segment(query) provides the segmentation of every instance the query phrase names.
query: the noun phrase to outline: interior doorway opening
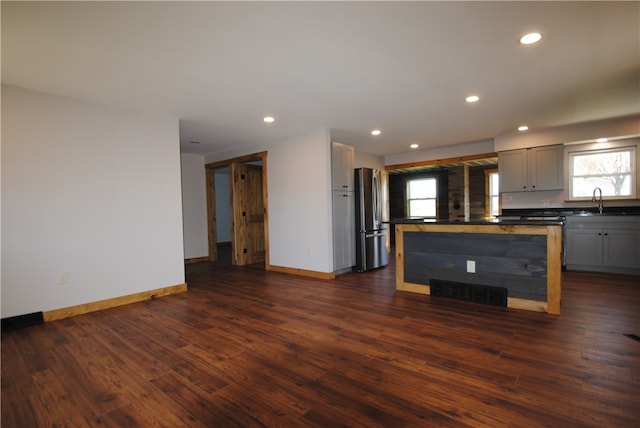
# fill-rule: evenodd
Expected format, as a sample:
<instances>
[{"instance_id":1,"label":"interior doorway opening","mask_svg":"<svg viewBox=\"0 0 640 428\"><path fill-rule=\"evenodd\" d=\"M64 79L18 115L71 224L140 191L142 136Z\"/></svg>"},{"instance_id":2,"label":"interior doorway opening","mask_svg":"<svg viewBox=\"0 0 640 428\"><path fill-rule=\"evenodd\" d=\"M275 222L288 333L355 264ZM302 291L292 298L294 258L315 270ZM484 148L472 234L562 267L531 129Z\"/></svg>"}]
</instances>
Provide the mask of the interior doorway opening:
<instances>
[{"instance_id":1,"label":"interior doorway opening","mask_svg":"<svg viewBox=\"0 0 640 428\"><path fill-rule=\"evenodd\" d=\"M269 264L267 190L267 151L205 165L207 184L208 260L213 263L219 259L218 243L230 245L231 264L241 266L247 265L268 268ZM228 204L224 203L224 195L228 191ZM221 183L228 184L228 189L221 188ZM222 174L227 174L227 180L220 179ZM225 227L229 228L226 235Z\"/></svg>"}]
</instances>

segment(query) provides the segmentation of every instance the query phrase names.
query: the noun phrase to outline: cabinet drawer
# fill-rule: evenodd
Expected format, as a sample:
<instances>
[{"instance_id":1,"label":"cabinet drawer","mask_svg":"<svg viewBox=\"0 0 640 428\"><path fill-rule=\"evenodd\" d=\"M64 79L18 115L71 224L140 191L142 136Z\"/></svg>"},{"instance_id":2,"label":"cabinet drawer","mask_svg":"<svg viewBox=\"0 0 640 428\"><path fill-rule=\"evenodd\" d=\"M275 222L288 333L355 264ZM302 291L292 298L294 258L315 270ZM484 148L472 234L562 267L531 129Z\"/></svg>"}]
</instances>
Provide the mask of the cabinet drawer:
<instances>
[{"instance_id":1,"label":"cabinet drawer","mask_svg":"<svg viewBox=\"0 0 640 428\"><path fill-rule=\"evenodd\" d=\"M593 216L566 216L565 228L570 229L636 229L640 229L640 216L602 216L597 215Z\"/></svg>"}]
</instances>

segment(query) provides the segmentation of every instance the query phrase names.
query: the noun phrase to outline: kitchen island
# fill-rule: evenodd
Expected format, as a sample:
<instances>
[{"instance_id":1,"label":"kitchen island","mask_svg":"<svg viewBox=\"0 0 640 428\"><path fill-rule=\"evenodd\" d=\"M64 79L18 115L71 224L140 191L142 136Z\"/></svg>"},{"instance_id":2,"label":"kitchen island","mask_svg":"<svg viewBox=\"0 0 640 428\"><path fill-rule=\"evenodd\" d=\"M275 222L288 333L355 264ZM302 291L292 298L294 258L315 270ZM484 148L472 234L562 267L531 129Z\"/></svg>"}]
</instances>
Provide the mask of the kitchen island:
<instances>
[{"instance_id":1,"label":"kitchen island","mask_svg":"<svg viewBox=\"0 0 640 428\"><path fill-rule=\"evenodd\" d=\"M401 219L391 222L395 225L396 277L396 290L450 297L520 309L559 314L561 297L562 246L562 221L524 221L506 220L467 222L429 221Z\"/></svg>"}]
</instances>

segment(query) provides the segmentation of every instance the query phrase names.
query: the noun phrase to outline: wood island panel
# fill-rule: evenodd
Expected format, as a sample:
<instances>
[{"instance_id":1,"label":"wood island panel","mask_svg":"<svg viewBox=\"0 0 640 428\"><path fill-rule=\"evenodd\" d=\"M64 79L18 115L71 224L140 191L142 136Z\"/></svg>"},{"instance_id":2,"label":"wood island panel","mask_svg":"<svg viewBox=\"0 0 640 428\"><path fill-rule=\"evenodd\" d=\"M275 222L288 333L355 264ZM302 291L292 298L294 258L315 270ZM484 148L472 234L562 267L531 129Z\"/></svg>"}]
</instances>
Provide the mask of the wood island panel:
<instances>
[{"instance_id":1,"label":"wood island panel","mask_svg":"<svg viewBox=\"0 0 640 428\"><path fill-rule=\"evenodd\" d=\"M559 314L561 295L562 225L463 224L396 224L396 290L430 294L430 280L454 281L467 284L501 287L508 289L507 307ZM465 267L468 259L476 262L476 273L469 273Z\"/></svg>"}]
</instances>

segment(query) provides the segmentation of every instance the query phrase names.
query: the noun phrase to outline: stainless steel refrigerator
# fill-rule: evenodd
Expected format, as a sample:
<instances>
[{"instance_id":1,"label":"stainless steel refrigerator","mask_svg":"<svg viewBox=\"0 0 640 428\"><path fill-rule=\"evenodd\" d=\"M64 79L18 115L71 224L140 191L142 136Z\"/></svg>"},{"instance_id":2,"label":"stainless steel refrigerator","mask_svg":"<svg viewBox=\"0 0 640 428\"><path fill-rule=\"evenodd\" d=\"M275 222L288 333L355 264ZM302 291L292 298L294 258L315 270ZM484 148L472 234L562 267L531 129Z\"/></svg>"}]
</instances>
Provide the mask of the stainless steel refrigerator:
<instances>
[{"instance_id":1,"label":"stainless steel refrigerator","mask_svg":"<svg viewBox=\"0 0 640 428\"><path fill-rule=\"evenodd\" d=\"M387 225L383 224L384 192L380 171L375 169L367 168L357 168L355 172L354 182L355 198L355 220L356 242L356 270L362 272L388 265L388 258L386 244Z\"/></svg>"}]
</instances>

